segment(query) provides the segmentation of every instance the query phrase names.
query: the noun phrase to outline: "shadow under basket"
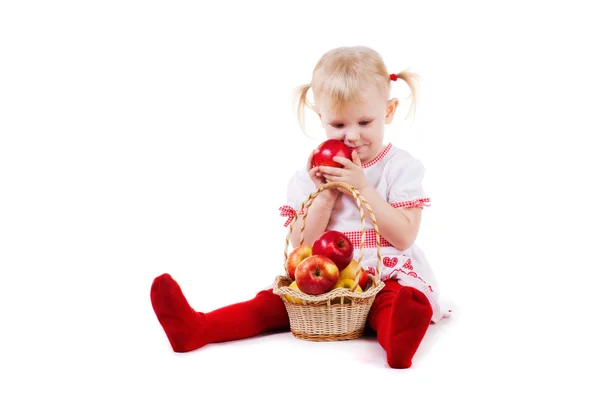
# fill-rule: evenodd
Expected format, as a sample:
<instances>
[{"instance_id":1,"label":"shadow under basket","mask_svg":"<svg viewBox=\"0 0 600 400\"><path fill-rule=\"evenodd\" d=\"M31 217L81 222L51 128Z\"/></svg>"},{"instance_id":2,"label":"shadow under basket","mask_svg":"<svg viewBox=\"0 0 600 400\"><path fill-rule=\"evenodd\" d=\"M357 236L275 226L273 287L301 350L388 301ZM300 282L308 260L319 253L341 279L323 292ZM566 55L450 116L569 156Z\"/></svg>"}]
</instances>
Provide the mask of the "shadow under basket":
<instances>
[{"instance_id":1,"label":"shadow under basket","mask_svg":"<svg viewBox=\"0 0 600 400\"><path fill-rule=\"evenodd\" d=\"M314 198L324 190L331 189L335 190L341 189L353 196L359 209L361 218L362 234L358 264L362 262L365 239L365 221L363 206L368 210L376 236L377 258L376 271L374 275L369 274L369 281L363 292L359 292L346 288L336 288L320 295L311 295L289 288L292 280L287 273L286 265L292 228L300 213L296 214L290 224L289 232L286 239L284 254L284 266L285 276L281 275L276 277L273 286L273 293L279 295L284 303L289 317L291 331L294 336L301 339L313 341L334 341L354 339L363 336L369 312L377 294L385 285L379 278L381 260L380 249L380 238L375 217L371 208L355 187L339 182L331 182L322 186L308 197L307 201L301 204L300 210L304 210L300 235L300 246L303 242L304 224L311 204ZM356 276L354 288L358 287L358 275Z\"/></svg>"}]
</instances>

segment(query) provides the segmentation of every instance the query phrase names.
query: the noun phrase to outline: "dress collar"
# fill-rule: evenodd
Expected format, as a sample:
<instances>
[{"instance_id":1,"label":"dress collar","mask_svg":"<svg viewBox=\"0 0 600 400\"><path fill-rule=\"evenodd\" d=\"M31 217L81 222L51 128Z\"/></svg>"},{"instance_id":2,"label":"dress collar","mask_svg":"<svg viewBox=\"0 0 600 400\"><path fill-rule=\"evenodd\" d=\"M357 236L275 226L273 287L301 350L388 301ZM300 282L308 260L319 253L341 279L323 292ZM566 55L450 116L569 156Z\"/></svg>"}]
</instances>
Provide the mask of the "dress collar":
<instances>
[{"instance_id":1,"label":"dress collar","mask_svg":"<svg viewBox=\"0 0 600 400\"><path fill-rule=\"evenodd\" d=\"M363 168L367 168L372 166L385 157L385 156L389 151L392 147L392 143L389 143L374 159L366 163L363 163L362 166Z\"/></svg>"}]
</instances>

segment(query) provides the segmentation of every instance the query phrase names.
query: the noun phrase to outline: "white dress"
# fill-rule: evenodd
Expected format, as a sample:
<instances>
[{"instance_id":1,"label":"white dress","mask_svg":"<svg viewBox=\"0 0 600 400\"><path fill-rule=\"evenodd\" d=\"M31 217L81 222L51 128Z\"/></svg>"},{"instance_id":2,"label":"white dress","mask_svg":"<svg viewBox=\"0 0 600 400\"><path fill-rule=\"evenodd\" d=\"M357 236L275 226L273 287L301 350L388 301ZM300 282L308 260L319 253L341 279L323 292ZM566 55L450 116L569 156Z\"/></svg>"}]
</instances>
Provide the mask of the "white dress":
<instances>
[{"instance_id":1,"label":"white dress","mask_svg":"<svg viewBox=\"0 0 600 400\"><path fill-rule=\"evenodd\" d=\"M390 143L375 159L362 165L368 181L386 201L394 207L420 207L429 206L430 199L425 194L422 185L425 170L420 161L405 151L395 147ZM442 310L439 304L439 293L436 278L422 250L415 244L405 251L400 251L380 236L380 253L383 263L380 267L380 276L382 280L393 279L405 286L411 286L423 292L429 300L433 309L432 322L438 322L441 318L449 316L450 310ZM353 198L346 195L340 195L334 206L327 229L341 231L349 237L354 246L354 257L357 261L360 256L360 243L361 233L360 212ZM288 226L296 212L300 212L300 207L316 189L306 170L298 170L288 183L287 198L286 204L280 208L282 216L288 217L284 225ZM367 210L364 208L365 218L366 239L363 251L362 267L374 273L377 259L375 234Z\"/></svg>"}]
</instances>

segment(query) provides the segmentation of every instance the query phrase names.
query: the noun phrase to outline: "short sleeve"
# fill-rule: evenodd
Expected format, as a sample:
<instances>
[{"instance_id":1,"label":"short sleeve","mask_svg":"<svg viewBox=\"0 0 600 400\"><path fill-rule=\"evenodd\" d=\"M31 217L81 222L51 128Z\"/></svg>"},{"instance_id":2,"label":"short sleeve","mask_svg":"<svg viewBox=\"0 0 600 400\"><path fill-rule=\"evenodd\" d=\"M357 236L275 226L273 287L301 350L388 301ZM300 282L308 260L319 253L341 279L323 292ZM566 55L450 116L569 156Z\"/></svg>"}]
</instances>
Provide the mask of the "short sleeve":
<instances>
[{"instance_id":1,"label":"short sleeve","mask_svg":"<svg viewBox=\"0 0 600 400\"><path fill-rule=\"evenodd\" d=\"M302 170L296 172L292 178L288 181L287 191L286 204L298 210L302 203L307 200L310 194L315 191L315 187L307 171Z\"/></svg>"},{"instance_id":2,"label":"short sleeve","mask_svg":"<svg viewBox=\"0 0 600 400\"><path fill-rule=\"evenodd\" d=\"M419 160L409 157L394 164L390 174L388 193L388 201L394 208L404 207L408 208L429 206L430 199L426 194L423 187L423 181L425 173L425 168Z\"/></svg>"},{"instance_id":3,"label":"short sleeve","mask_svg":"<svg viewBox=\"0 0 600 400\"><path fill-rule=\"evenodd\" d=\"M301 170L295 173L288 183L285 203L279 208L281 217L287 217L287 219L284 223L284 226L288 226L296 213L301 212L300 208L303 202L305 202L311 194L316 190L314 184L310 178L307 171Z\"/></svg>"}]
</instances>

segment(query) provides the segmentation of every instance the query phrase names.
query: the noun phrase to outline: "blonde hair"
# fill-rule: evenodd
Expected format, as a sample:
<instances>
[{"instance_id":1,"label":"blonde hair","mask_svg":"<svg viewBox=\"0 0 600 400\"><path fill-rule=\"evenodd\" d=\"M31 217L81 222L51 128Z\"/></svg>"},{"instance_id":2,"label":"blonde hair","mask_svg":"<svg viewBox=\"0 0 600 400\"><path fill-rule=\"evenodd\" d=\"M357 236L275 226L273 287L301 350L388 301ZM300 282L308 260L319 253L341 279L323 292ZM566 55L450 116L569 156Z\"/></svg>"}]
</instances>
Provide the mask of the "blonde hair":
<instances>
[{"instance_id":1,"label":"blonde hair","mask_svg":"<svg viewBox=\"0 0 600 400\"><path fill-rule=\"evenodd\" d=\"M380 54L370 48L363 46L355 46L351 47L338 47L327 52L323 55L314 68L311 82L298 87L296 93L297 113L298 121L302 130L305 131L304 116L305 108L314 109L307 99L308 92L312 88L315 104L319 104L319 100L325 96L331 100L334 112L338 112L348 104L359 103L361 99L361 93L367 88L373 85L380 90L382 96L389 97L391 86L391 75L387 69ZM399 79L404 80L410 89L411 107L405 119L416 112L416 92L419 75L404 70L394 75Z\"/></svg>"}]
</instances>

